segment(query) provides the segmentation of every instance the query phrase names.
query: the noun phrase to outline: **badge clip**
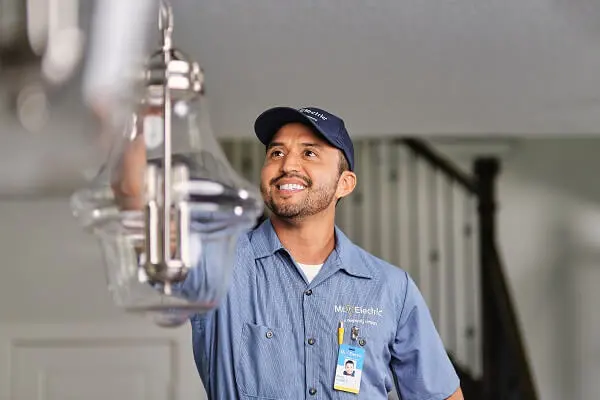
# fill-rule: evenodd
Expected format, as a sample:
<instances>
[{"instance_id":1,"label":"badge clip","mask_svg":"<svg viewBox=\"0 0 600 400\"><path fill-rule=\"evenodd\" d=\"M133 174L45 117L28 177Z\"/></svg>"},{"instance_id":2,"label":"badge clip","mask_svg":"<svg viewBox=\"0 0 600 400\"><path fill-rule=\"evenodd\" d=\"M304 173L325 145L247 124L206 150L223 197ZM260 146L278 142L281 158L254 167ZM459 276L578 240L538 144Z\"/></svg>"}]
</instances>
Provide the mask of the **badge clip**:
<instances>
[{"instance_id":1,"label":"badge clip","mask_svg":"<svg viewBox=\"0 0 600 400\"><path fill-rule=\"evenodd\" d=\"M359 328L355 326L354 325L351 329L351 337L352 341L356 341L358 339L359 333Z\"/></svg>"}]
</instances>

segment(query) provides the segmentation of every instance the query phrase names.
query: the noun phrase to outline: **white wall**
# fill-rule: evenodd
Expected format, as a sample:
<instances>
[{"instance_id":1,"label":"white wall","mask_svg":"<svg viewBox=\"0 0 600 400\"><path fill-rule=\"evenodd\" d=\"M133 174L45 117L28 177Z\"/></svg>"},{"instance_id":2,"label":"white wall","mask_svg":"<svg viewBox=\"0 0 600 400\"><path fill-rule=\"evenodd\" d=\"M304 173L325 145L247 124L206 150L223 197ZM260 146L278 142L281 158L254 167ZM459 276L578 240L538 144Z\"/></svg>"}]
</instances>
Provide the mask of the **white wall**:
<instances>
[{"instance_id":1,"label":"white wall","mask_svg":"<svg viewBox=\"0 0 600 400\"><path fill-rule=\"evenodd\" d=\"M600 139L546 139L521 141L506 155L499 182L499 243L519 314L541 399L548 400L596 400L600 391L600 313L600 292L598 288L600 281L600 185L598 181L600 169Z\"/></svg>"}]
</instances>

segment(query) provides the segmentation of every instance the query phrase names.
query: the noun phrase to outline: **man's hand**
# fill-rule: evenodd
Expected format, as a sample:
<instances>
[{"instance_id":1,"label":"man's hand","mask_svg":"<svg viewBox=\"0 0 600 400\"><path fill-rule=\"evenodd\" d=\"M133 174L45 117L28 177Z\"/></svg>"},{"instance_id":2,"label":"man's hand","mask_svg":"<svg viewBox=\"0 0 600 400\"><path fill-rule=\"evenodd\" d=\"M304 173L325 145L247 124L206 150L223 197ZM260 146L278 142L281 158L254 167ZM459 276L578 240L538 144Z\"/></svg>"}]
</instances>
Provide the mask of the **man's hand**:
<instances>
[{"instance_id":1,"label":"man's hand","mask_svg":"<svg viewBox=\"0 0 600 400\"><path fill-rule=\"evenodd\" d=\"M145 172L147 164L145 143L142 135L138 135L132 142L128 143L126 148L123 153L121 163L112 180L111 187L115 196L116 202L121 210L142 210L144 207ZM177 234L177 228L175 222L171 220L171 250L172 254L176 252ZM142 251L141 247L138 251Z\"/></svg>"},{"instance_id":2,"label":"man's hand","mask_svg":"<svg viewBox=\"0 0 600 400\"><path fill-rule=\"evenodd\" d=\"M111 187L118 205L122 210L141 210L144 205L144 197L146 161L146 149L143 135L140 134L131 142L127 144L123 154L119 169L115 172L115 176L112 177Z\"/></svg>"}]
</instances>

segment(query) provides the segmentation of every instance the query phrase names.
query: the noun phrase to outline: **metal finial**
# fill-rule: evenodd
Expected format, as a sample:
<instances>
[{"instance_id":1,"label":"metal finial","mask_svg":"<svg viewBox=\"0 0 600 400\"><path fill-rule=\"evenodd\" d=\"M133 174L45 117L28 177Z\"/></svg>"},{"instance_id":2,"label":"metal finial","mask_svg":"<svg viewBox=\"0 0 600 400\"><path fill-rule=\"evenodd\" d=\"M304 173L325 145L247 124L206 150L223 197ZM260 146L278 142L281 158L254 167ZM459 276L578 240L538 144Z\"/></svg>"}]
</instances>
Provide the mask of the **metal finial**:
<instances>
[{"instance_id":1,"label":"metal finial","mask_svg":"<svg viewBox=\"0 0 600 400\"><path fill-rule=\"evenodd\" d=\"M172 5L166 0L160 0L160 6L158 22L159 29L162 33L163 38L162 39L163 50L170 50L172 46L173 19Z\"/></svg>"}]
</instances>

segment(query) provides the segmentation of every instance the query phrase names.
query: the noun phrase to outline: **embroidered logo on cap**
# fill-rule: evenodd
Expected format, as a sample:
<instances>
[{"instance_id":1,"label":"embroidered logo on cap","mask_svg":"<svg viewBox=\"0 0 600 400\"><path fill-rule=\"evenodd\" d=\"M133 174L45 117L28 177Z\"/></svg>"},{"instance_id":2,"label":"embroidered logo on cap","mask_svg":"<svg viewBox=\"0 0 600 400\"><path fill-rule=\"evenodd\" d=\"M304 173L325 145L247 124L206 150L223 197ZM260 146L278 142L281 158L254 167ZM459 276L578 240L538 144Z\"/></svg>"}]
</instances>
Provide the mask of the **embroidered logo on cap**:
<instances>
[{"instance_id":1,"label":"embroidered logo on cap","mask_svg":"<svg viewBox=\"0 0 600 400\"><path fill-rule=\"evenodd\" d=\"M298 110L305 115L306 113L309 118L312 116L313 118L310 119L316 120L317 119L313 117L317 117L320 118L323 120L328 120L328 119L323 113L309 109L310 108L302 108Z\"/></svg>"}]
</instances>

